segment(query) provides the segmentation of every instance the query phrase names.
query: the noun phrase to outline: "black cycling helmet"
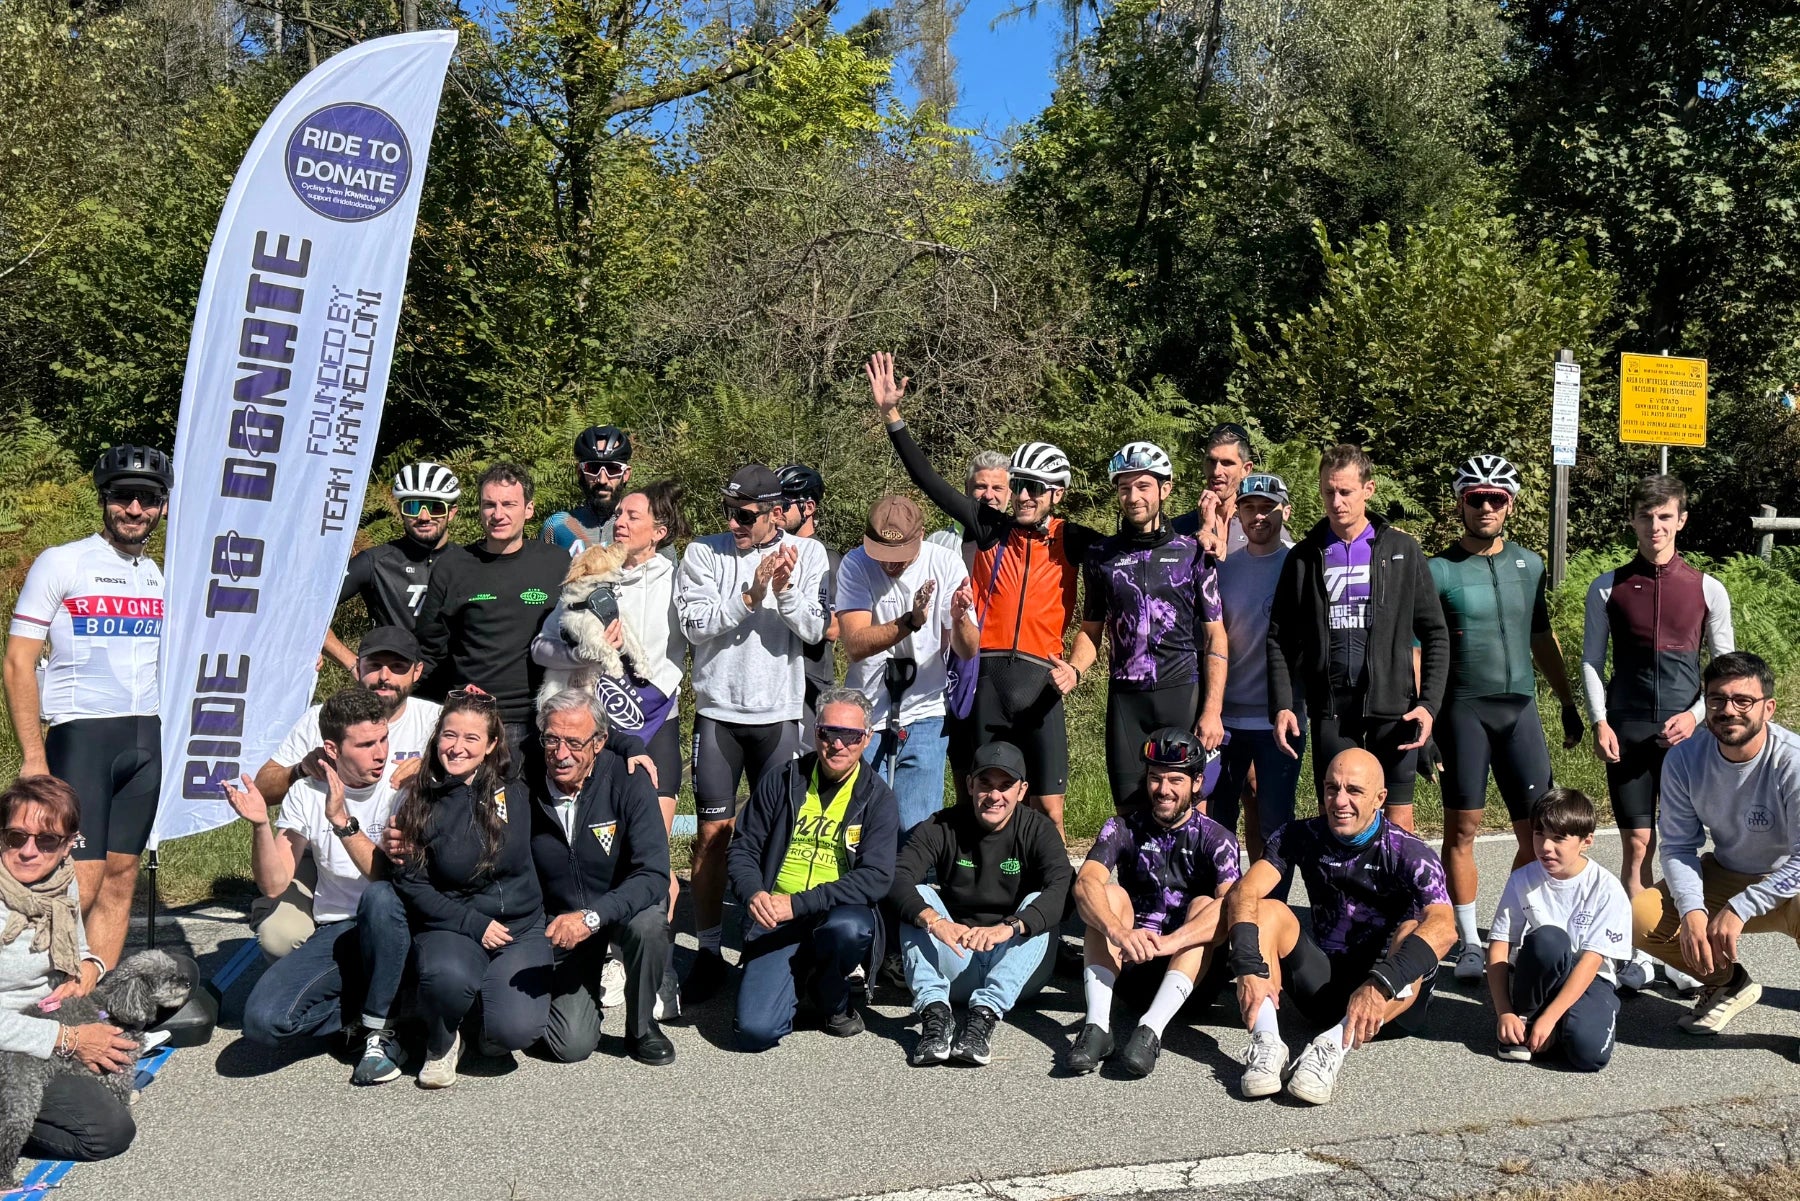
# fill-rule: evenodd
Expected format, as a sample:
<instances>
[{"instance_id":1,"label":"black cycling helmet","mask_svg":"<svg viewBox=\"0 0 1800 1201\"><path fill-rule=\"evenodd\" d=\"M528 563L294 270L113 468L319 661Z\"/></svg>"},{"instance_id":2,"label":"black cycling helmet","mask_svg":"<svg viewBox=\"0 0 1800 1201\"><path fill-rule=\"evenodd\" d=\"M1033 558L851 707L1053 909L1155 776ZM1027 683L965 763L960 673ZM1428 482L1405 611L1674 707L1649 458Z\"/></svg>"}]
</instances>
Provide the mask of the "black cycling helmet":
<instances>
[{"instance_id":1,"label":"black cycling helmet","mask_svg":"<svg viewBox=\"0 0 1800 1201\"><path fill-rule=\"evenodd\" d=\"M824 491L824 482L820 473L811 467L803 464L791 464L780 469L777 474L784 500L790 502L805 500L822 503Z\"/></svg>"},{"instance_id":2,"label":"black cycling helmet","mask_svg":"<svg viewBox=\"0 0 1800 1201\"><path fill-rule=\"evenodd\" d=\"M93 479L97 490L103 494L118 483L140 483L151 484L167 494L173 487L173 472L168 456L159 449L120 443L102 452L93 469Z\"/></svg>"},{"instance_id":3,"label":"black cycling helmet","mask_svg":"<svg viewBox=\"0 0 1800 1201\"><path fill-rule=\"evenodd\" d=\"M575 462L596 462L629 463L632 451L632 445L628 435L617 427L608 425L589 427L576 438L574 445Z\"/></svg>"},{"instance_id":4,"label":"black cycling helmet","mask_svg":"<svg viewBox=\"0 0 1800 1201\"><path fill-rule=\"evenodd\" d=\"M1196 791L1202 795L1210 795L1217 782L1222 766L1222 757L1219 750L1207 751L1193 733L1181 727L1164 727L1153 732L1143 744L1141 755L1146 764L1185 772L1194 778ZM1230 734L1227 730L1225 740L1230 741Z\"/></svg>"}]
</instances>

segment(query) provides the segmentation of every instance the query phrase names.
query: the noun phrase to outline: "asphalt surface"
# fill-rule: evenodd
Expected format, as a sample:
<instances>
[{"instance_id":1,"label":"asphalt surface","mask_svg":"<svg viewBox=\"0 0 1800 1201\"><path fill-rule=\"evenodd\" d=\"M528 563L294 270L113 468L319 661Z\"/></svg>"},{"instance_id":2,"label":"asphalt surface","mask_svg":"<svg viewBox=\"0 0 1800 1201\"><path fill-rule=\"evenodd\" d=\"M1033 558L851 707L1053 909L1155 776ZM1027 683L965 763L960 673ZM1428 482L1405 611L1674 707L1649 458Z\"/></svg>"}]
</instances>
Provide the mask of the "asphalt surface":
<instances>
[{"instance_id":1,"label":"asphalt surface","mask_svg":"<svg viewBox=\"0 0 1800 1201\"><path fill-rule=\"evenodd\" d=\"M989 1067L910 1069L904 1060L917 1032L907 1008L884 991L869 1011L866 1035L843 1042L807 1029L759 1057L730 1051L730 1004L719 999L668 1026L680 1057L672 1067L646 1068L626 1058L616 1037L585 1065L468 1060L456 1088L425 1093L408 1078L373 1090L349 1087L350 1060L325 1053L274 1055L241 1040L236 1029L255 966L228 992L224 1021L208 1047L177 1052L138 1103L139 1139L130 1154L109 1163L77 1165L59 1190L69 1198L290 1198L296 1195L405 1198L833 1198L1092 1168L1319 1147L1359 1139L1591 1117L1794 1091L1800 956L1794 944L1772 935L1747 938L1744 959L1765 988L1764 999L1717 1039L1696 1039L1673 1028L1683 1006L1665 994L1646 993L1626 1001L1613 1065L1597 1076L1496 1061L1484 994L1441 978L1426 1037L1381 1042L1349 1056L1333 1104L1313 1109L1277 1099L1246 1103L1234 1094L1244 1033L1225 1002L1170 1027L1160 1065L1149 1079L1059 1076L1055 1055L1081 1023L1080 981L1061 977L1001 1027ZM206 970L217 970L249 935L233 916L213 908L181 917L178 926ZM1482 911L1491 914L1512 853L1504 842L1481 845ZM1448 1159L1430 1191L1456 1187L1457 1163ZM1603 835L1596 858L1616 867L1616 841ZM611 1034L622 1024L622 1010L607 1014ZM1310 1031L1287 1030L1297 1048Z\"/></svg>"}]
</instances>

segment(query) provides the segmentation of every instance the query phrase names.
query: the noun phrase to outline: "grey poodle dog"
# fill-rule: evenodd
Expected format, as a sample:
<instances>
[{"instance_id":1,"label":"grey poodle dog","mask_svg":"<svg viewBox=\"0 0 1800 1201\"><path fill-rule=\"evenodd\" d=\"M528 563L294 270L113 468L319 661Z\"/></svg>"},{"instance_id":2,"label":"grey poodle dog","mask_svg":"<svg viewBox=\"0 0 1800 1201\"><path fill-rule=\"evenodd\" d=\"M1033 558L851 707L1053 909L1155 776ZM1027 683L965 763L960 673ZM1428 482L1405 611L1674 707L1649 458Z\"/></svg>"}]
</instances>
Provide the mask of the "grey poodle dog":
<instances>
[{"instance_id":1,"label":"grey poodle dog","mask_svg":"<svg viewBox=\"0 0 1800 1201\"><path fill-rule=\"evenodd\" d=\"M165 951L147 950L128 957L102 979L89 996L66 999L51 1016L59 1025L74 1026L103 1021L118 1027L126 1036L138 1041L160 1013L184 1006L192 992L192 982L181 964ZM0 1052L0 1182L9 1187L14 1180L18 1158L40 1111L45 1087L55 1074L90 1072L79 1060L53 1056L46 1060L21 1052ZM102 1082L123 1102L130 1103L137 1070L135 1059L123 1069L102 1074Z\"/></svg>"}]
</instances>

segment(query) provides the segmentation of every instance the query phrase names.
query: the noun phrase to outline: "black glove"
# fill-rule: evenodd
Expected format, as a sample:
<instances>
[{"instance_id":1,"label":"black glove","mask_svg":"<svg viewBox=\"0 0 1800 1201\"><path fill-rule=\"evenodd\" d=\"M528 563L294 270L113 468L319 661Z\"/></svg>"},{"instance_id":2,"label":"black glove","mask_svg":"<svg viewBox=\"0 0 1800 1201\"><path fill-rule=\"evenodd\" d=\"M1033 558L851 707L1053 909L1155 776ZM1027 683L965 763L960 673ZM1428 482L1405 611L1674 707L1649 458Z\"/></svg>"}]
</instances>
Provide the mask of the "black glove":
<instances>
[{"instance_id":1,"label":"black glove","mask_svg":"<svg viewBox=\"0 0 1800 1201\"><path fill-rule=\"evenodd\" d=\"M1569 746L1579 745L1585 733L1585 725L1578 709L1572 704L1564 704L1561 708L1561 721L1565 742Z\"/></svg>"},{"instance_id":2,"label":"black glove","mask_svg":"<svg viewBox=\"0 0 1800 1201\"><path fill-rule=\"evenodd\" d=\"M1419 752L1418 771L1433 783L1438 783L1443 767L1443 758L1434 737L1428 740Z\"/></svg>"}]
</instances>

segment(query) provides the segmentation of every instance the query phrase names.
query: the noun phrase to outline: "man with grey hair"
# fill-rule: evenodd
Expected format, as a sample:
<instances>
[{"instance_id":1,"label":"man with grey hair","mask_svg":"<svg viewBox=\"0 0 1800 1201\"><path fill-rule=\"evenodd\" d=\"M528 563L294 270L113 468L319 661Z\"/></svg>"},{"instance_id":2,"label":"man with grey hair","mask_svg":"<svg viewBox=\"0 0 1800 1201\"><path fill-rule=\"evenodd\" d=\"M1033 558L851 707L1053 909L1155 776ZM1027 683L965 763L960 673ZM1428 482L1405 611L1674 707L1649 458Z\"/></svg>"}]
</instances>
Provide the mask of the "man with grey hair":
<instances>
[{"instance_id":1,"label":"man with grey hair","mask_svg":"<svg viewBox=\"0 0 1800 1201\"><path fill-rule=\"evenodd\" d=\"M978 504L1004 512L1011 504L1011 487L1008 456L998 451L989 449L977 452L971 458L965 477L965 494ZM928 542L962 554L967 568L972 566L975 549L972 542L966 539L966 531L960 529L953 523L951 527L935 532L927 537Z\"/></svg>"},{"instance_id":2,"label":"man with grey hair","mask_svg":"<svg viewBox=\"0 0 1800 1201\"><path fill-rule=\"evenodd\" d=\"M861 760L869 735L870 702L861 692L837 686L820 694L812 752L767 771L739 816L727 859L730 882L747 909L736 1020L738 1046L753 1052L771 1048L792 1031L801 988L808 986L828 1034L846 1038L861 1033L865 1022L851 1000L850 978L857 967L869 968L881 958L882 930L875 909L892 884L898 841L898 804L892 792Z\"/></svg>"},{"instance_id":3,"label":"man with grey hair","mask_svg":"<svg viewBox=\"0 0 1800 1201\"><path fill-rule=\"evenodd\" d=\"M565 1062L583 1061L597 1048L602 1027L601 977L608 944L617 944L625 969L626 1047L635 1060L652 1066L673 1063L676 1050L657 1025L659 995L674 978L666 971L671 937L667 916L670 869L669 847L655 788L645 773L630 773L624 758L608 745L609 725L597 696L589 690L565 689L538 705L541 763L532 755L524 773L532 804L531 849L548 917L546 933L555 953L550 1014L542 1046L552 1058Z\"/></svg>"}]
</instances>

